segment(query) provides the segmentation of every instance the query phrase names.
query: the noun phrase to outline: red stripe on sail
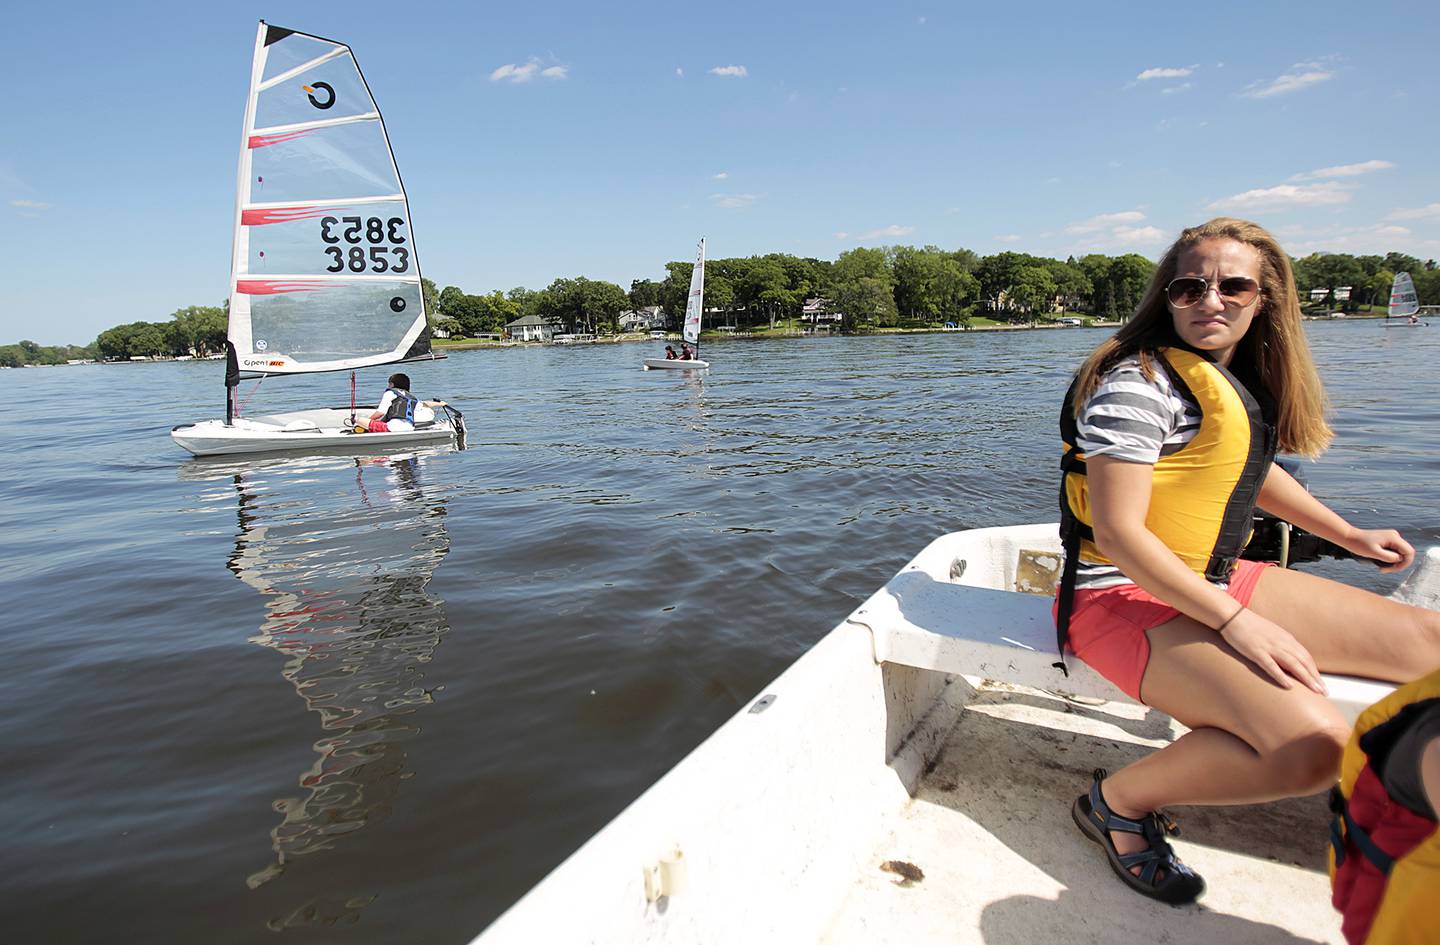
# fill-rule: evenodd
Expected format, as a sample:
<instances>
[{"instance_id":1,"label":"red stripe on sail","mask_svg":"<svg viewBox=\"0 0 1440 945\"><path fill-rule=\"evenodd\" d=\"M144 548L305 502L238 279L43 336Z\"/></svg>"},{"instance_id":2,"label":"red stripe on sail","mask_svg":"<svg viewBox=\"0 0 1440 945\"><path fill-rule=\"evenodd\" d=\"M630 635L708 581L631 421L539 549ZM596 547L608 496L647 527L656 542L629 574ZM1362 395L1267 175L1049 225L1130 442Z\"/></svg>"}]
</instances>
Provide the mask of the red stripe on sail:
<instances>
[{"instance_id":1,"label":"red stripe on sail","mask_svg":"<svg viewBox=\"0 0 1440 945\"><path fill-rule=\"evenodd\" d=\"M269 146L274 144L287 142L311 133L317 129L304 129L272 135L252 135L248 140L248 147L254 149Z\"/></svg>"},{"instance_id":2,"label":"red stripe on sail","mask_svg":"<svg viewBox=\"0 0 1440 945\"><path fill-rule=\"evenodd\" d=\"M347 213L351 208L343 207L330 207L294 206L243 210L241 214L241 224L247 226L256 226L318 218L329 215Z\"/></svg>"},{"instance_id":3,"label":"red stripe on sail","mask_svg":"<svg viewBox=\"0 0 1440 945\"><path fill-rule=\"evenodd\" d=\"M265 295L298 292L307 292L318 291L327 287L336 287L344 284L338 283L310 281L238 280L236 284L236 291L243 294L254 295Z\"/></svg>"}]
</instances>

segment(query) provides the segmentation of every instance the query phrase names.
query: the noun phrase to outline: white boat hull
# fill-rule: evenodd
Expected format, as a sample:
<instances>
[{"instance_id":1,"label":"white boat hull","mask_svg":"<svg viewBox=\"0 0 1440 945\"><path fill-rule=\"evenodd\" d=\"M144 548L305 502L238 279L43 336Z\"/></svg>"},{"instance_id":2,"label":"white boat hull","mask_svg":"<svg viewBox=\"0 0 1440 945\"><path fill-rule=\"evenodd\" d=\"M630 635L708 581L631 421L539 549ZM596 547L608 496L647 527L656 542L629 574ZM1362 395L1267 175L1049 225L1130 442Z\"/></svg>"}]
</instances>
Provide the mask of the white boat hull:
<instances>
[{"instance_id":1,"label":"white boat hull","mask_svg":"<svg viewBox=\"0 0 1440 945\"><path fill-rule=\"evenodd\" d=\"M1096 767L1118 767L1184 733L1172 720L1132 702L1072 658L1072 679L1114 701L1069 697L1014 685L1015 674L1050 673L1038 686L1068 685L1054 669L1049 596L1014 592L1034 583L1030 567L1058 563L1057 527L1049 524L956 532L939 538L477 938L472 945L573 941L610 945L784 942L841 945L880 942L1146 941L1160 925L1175 945L1202 945L1235 937L1344 944L1329 897L1323 850L1328 813L1321 798L1189 814L1195 837L1178 844L1182 856L1212 881L1204 908L1182 912L1125 891L1070 822L1069 806ZM1440 549L1430 549L1396 596L1423 607L1440 605ZM975 660L963 674L932 662L941 651L967 653ZM900 881L913 863L924 878Z\"/></svg>"},{"instance_id":2,"label":"white boat hull","mask_svg":"<svg viewBox=\"0 0 1440 945\"><path fill-rule=\"evenodd\" d=\"M170 433L174 442L196 456L230 455L284 451L347 448L369 450L449 442L456 434L451 420L439 419L432 425L411 431L355 433L349 423L351 414L348 408L318 408L309 410L242 418L229 425L219 419L174 427ZM363 422L371 408L367 408L358 416Z\"/></svg>"},{"instance_id":3,"label":"white boat hull","mask_svg":"<svg viewBox=\"0 0 1440 945\"><path fill-rule=\"evenodd\" d=\"M670 370L697 370L708 369L710 366L709 362L702 360L687 360L656 358L646 358L643 362L645 370L657 369Z\"/></svg>"}]
</instances>

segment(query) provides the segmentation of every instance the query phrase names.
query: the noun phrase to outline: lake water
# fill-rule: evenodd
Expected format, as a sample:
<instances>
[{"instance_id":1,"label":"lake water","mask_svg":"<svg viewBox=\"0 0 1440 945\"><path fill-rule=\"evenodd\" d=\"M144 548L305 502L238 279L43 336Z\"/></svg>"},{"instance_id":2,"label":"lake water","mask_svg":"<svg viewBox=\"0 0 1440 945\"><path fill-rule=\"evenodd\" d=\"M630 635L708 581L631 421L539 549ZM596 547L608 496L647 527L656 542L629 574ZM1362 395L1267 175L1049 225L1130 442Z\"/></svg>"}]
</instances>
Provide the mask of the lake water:
<instances>
[{"instance_id":1,"label":"lake water","mask_svg":"<svg viewBox=\"0 0 1440 945\"><path fill-rule=\"evenodd\" d=\"M0 694L0 771L4 772L1 921L6 942L270 942L441 943L464 943L754 695L936 535L955 529L1055 519L1058 403L1068 374L1102 333L1072 330L713 343L704 349L716 368L705 377L637 369L656 344L471 351L411 371L418 394L448 399L466 411L470 448L385 457L191 461L166 435L172 424L215 415L222 401L222 363L90 366L0 372L1 426L12 459L2 469L6 670ZM1308 326L1337 414L1338 444L1307 472L1313 490L1357 524L1399 526L1415 545L1440 542L1440 458L1432 446L1440 411L1440 330L1389 329L1372 321ZM250 404L252 413L348 400L345 376L268 380ZM1385 591L1396 581L1358 564L1324 564L1313 570ZM361 396L378 397L385 372L370 371Z\"/></svg>"}]
</instances>

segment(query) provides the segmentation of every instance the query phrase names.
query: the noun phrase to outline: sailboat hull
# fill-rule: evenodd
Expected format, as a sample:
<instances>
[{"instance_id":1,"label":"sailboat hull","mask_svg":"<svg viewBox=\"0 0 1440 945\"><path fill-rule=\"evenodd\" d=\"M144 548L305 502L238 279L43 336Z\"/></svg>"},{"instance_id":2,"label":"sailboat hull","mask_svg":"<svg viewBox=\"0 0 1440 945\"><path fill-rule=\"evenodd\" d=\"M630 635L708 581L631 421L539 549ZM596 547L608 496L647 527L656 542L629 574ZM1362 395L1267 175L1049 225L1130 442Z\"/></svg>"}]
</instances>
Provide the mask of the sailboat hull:
<instances>
[{"instance_id":1,"label":"sailboat hull","mask_svg":"<svg viewBox=\"0 0 1440 945\"><path fill-rule=\"evenodd\" d=\"M172 428L171 436L175 443L196 456L208 456L344 448L368 451L377 449L449 442L455 437L455 429L451 421L443 419L419 429L407 431L354 433L351 424L349 408L320 408L309 410L239 418L229 425L218 419ZM361 418L368 416L368 412L361 412Z\"/></svg>"},{"instance_id":2,"label":"sailboat hull","mask_svg":"<svg viewBox=\"0 0 1440 945\"><path fill-rule=\"evenodd\" d=\"M686 360L655 358L646 358L643 362L645 369L682 370L695 370L708 369L710 366L709 362L702 360Z\"/></svg>"}]
</instances>

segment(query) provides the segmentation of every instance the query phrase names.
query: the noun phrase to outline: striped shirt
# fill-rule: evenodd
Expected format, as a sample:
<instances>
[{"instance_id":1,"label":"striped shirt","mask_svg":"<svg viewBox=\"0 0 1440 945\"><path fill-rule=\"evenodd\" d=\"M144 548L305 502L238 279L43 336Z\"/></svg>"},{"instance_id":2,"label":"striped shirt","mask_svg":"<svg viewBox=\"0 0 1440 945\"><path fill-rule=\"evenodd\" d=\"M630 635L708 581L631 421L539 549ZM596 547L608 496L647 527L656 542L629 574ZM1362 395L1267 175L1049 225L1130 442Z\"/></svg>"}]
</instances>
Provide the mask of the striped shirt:
<instances>
[{"instance_id":1,"label":"striped shirt","mask_svg":"<svg viewBox=\"0 0 1440 945\"><path fill-rule=\"evenodd\" d=\"M1162 457L1178 451L1197 434L1201 420L1199 405L1175 389L1164 370L1156 365L1153 380L1146 377L1135 355L1121 360L1101 378L1100 384L1084 405L1078 418L1077 447L1088 458L1103 455L1129 462L1153 465ZM1095 589L1133 582L1114 566L1081 561L1078 566L1076 588Z\"/></svg>"}]
</instances>

